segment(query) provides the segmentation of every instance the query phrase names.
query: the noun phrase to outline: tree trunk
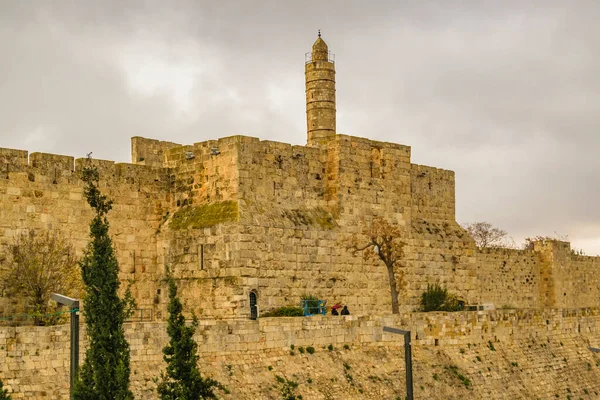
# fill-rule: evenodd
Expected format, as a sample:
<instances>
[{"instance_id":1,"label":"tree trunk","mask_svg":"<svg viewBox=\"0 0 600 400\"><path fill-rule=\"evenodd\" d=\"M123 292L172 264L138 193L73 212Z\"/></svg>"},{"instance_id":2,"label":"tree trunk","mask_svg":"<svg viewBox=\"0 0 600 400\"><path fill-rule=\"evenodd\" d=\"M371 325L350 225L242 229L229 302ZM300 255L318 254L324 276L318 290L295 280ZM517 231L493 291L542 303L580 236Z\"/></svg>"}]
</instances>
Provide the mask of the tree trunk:
<instances>
[{"instance_id":1,"label":"tree trunk","mask_svg":"<svg viewBox=\"0 0 600 400\"><path fill-rule=\"evenodd\" d=\"M388 274L390 286L391 300L392 306L392 313L394 314L398 314L399 312L398 299L398 295L396 283L394 270L393 269L393 265L386 265L388 272Z\"/></svg>"}]
</instances>

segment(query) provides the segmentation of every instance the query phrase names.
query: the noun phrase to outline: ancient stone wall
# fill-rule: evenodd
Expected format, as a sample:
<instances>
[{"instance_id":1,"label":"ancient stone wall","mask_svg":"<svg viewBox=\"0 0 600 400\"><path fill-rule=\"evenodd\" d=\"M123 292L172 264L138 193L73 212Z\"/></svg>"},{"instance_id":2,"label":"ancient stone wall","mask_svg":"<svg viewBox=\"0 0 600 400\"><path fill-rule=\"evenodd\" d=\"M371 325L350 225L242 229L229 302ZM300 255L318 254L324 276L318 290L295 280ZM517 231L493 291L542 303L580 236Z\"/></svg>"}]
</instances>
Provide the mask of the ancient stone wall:
<instances>
[{"instance_id":1,"label":"ancient stone wall","mask_svg":"<svg viewBox=\"0 0 600 400\"><path fill-rule=\"evenodd\" d=\"M554 398L556 393L561 398L597 398L600 388L600 358L587 347L597 345L597 336L600 331L600 309L547 310L514 310L444 313L416 313L392 316L276 318L260 319L256 321L202 321L195 337L199 345L200 363L203 374L218 379L231 393L219 393L222 399L275 399L281 397L275 374L300 383L296 393L311 399L376 399L404 397L404 369L402 336L382 332L382 326L398 327L412 331L415 396L434 399L467 398L471 399ZM16 398L39 399L68 399L69 340L68 325L52 327L0 327L0 376ZM168 340L165 322L155 323L135 323L126 325L126 335L130 344L132 365L131 386L137 399L156 399L154 378L164 369L161 350ZM314 347L314 355L306 351L307 347Z\"/></svg>"},{"instance_id":2,"label":"ancient stone wall","mask_svg":"<svg viewBox=\"0 0 600 400\"><path fill-rule=\"evenodd\" d=\"M543 271L548 280L547 294L548 298L545 304L561 307L571 307L575 304L589 306L596 306L600 298L600 281L598 277L598 266L600 266L600 257L592 257L577 255L571 251L570 243L550 240L543 240L535 243L534 247L540 254L544 262L545 270Z\"/></svg>"},{"instance_id":3,"label":"ancient stone wall","mask_svg":"<svg viewBox=\"0 0 600 400\"><path fill-rule=\"evenodd\" d=\"M455 221L455 191L454 172L426 166L411 164L411 184L412 214L413 218L421 218L427 220L436 220Z\"/></svg>"},{"instance_id":4,"label":"ancient stone wall","mask_svg":"<svg viewBox=\"0 0 600 400\"><path fill-rule=\"evenodd\" d=\"M132 156L132 163L134 164L151 166L156 167L163 167L165 164L166 153L170 148L182 146L180 144L169 142L150 139L137 136L131 138Z\"/></svg>"},{"instance_id":5,"label":"ancient stone wall","mask_svg":"<svg viewBox=\"0 0 600 400\"><path fill-rule=\"evenodd\" d=\"M407 310L412 310L418 307L420 295L426 290L428 285L437 283L445 287L452 293L469 304L476 304L478 292L478 285L474 255L474 244L466 232L454 221L442 221L418 219L414 219L411 226L411 237L405 250L405 274L404 303Z\"/></svg>"},{"instance_id":6,"label":"ancient stone wall","mask_svg":"<svg viewBox=\"0 0 600 400\"><path fill-rule=\"evenodd\" d=\"M341 219L340 224L349 233L355 231L360 220L368 220L374 216L384 216L393 222L403 226L410 225L411 211L410 147L396 144L372 141L366 139L342 135L338 135L329 144L328 168L331 172L328 176L328 185L332 193L331 200L335 202L332 212Z\"/></svg>"},{"instance_id":7,"label":"ancient stone wall","mask_svg":"<svg viewBox=\"0 0 600 400\"><path fill-rule=\"evenodd\" d=\"M100 170L101 189L115 201L109 217L123 279L135 279L133 289L140 308L148 309L160 319L164 314L166 293L163 278L168 267L181 282L183 299L197 314L218 318L246 318L249 314L248 297L251 290L257 292L261 311L285 305L297 304L302 294L312 294L332 302L347 303L356 313L387 313L390 309L389 282L382 262L365 261L361 254L352 254L346 245L373 217L380 216L399 226L407 243L402 264L397 269L401 308L406 312L415 309L427 284L440 283L468 304L492 303L497 307L560 307L595 306L600 292L600 281L594 271L599 259L572 255L567 243L539 243L527 251L477 250L472 240L455 221L454 172L410 163L410 147L338 134L317 147L298 146L237 136L186 145L132 137L133 164L116 164L109 161L93 160ZM75 171L87 160L63 156L0 149L0 255L14 235L28 229L58 228L71 238L80 255L86 243L91 211L82 196L82 186Z\"/></svg>"},{"instance_id":8,"label":"ancient stone wall","mask_svg":"<svg viewBox=\"0 0 600 400\"><path fill-rule=\"evenodd\" d=\"M81 159L75 161L72 157L38 153L31 154L28 161L28 152L0 149L0 164L3 171L0 181L0 253L5 261L5 249L15 236L31 229L58 229L74 246L80 256L88 240L88 227L92 217L92 211L83 196L82 183L76 173L87 160ZM121 279L135 279L134 291L141 304L151 296L151 284L155 279L157 260L155 232L168 205L168 175L163 173L163 169L129 164L116 164L110 161L92 160L98 168L102 179L100 185L104 193L114 200L113 210L109 214L111 231L121 268ZM0 308L4 309L7 305L6 299L0 299Z\"/></svg>"},{"instance_id":9,"label":"ancient stone wall","mask_svg":"<svg viewBox=\"0 0 600 400\"><path fill-rule=\"evenodd\" d=\"M530 308L543 307L545 295L543 291L545 284L541 275L542 263L538 254L532 250L518 250L490 248L475 251L475 258L478 288L474 304L493 304L498 308Z\"/></svg>"}]
</instances>

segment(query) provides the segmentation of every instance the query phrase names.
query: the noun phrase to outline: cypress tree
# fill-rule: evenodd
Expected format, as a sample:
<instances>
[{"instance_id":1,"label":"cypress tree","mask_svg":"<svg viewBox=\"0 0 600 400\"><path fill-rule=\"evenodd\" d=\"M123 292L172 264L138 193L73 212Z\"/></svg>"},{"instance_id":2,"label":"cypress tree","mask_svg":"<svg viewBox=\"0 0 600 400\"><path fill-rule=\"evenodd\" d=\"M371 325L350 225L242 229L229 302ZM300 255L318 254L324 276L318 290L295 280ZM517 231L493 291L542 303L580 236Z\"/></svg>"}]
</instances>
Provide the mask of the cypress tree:
<instances>
[{"instance_id":1,"label":"cypress tree","mask_svg":"<svg viewBox=\"0 0 600 400\"><path fill-rule=\"evenodd\" d=\"M160 399L165 400L183 400L216 399L213 388L223 388L221 384L212 379L202 377L197 367L198 358L197 351L197 343L192 339L198 325L197 316L193 316L192 324L187 327L182 311L182 305L177 295L177 287L173 278L169 275L168 280L170 301L168 305L169 314L167 331L170 337L170 343L163 348L163 359L167 364L166 373L161 373L161 381L157 388Z\"/></svg>"},{"instance_id":2,"label":"cypress tree","mask_svg":"<svg viewBox=\"0 0 600 400\"><path fill-rule=\"evenodd\" d=\"M1 379L0 382L0 400L11 400L11 396L9 395L8 390L3 388L3 384Z\"/></svg>"},{"instance_id":3,"label":"cypress tree","mask_svg":"<svg viewBox=\"0 0 600 400\"><path fill-rule=\"evenodd\" d=\"M89 343L84 362L81 366L75 386L74 396L75 400L127 400L134 398L129 388L130 376L130 355L129 346L124 334L123 323L134 304L128 287L125 298L120 298L118 294L120 283L118 276L119 268L109 233L109 224L106 216L112 207L112 201L98 189L99 174L96 168L89 166L83 169L82 176L84 183L84 194L95 215L90 224L90 240L80 263L85 290L83 301L83 310Z\"/></svg>"}]
</instances>

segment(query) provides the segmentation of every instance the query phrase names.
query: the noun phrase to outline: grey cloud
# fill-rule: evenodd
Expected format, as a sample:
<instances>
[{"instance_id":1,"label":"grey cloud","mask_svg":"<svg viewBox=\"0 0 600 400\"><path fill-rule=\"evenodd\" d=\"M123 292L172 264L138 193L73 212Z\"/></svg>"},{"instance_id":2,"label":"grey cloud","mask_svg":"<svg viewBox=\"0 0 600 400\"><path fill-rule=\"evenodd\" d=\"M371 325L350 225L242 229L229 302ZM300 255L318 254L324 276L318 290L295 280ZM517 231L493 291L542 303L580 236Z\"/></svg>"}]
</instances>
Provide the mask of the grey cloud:
<instances>
[{"instance_id":1,"label":"grey cloud","mask_svg":"<svg viewBox=\"0 0 600 400\"><path fill-rule=\"evenodd\" d=\"M459 221L488 220L508 231L517 239L530 235L568 235L575 244L585 244L589 253L600 253L600 212L594 201L600 194L598 180L600 164L597 157L600 95L600 29L595 26L600 7L595 1L463 1L381 2L347 1L191 1L71 2L34 3L4 2L0 4L0 46L3 50L0 72L0 146L84 156L89 150L99 157L128 162L130 136L139 135L186 144L237 133L298 144L305 143L303 61L319 27L337 59L338 132L412 145L414 162L456 170L457 214ZM163 63L165 82L144 91L132 84L132 76L144 80L155 63ZM172 87L183 74L178 66L189 65L198 67L198 72L189 72L190 89L183 95ZM182 111L176 97L183 96L189 107Z\"/></svg>"}]
</instances>

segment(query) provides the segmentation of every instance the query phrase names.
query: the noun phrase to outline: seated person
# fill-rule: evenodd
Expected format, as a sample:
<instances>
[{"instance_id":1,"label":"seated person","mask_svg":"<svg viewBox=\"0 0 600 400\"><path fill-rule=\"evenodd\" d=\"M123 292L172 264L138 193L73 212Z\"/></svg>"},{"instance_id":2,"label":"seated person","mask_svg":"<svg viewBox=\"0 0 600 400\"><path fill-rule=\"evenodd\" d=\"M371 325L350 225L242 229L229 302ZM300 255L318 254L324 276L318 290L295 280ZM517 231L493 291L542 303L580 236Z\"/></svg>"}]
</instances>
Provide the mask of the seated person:
<instances>
[{"instance_id":1,"label":"seated person","mask_svg":"<svg viewBox=\"0 0 600 400\"><path fill-rule=\"evenodd\" d=\"M337 303L331 307L331 314L334 315L339 315L338 309L342 307L341 304Z\"/></svg>"},{"instance_id":2,"label":"seated person","mask_svg":"<svg viewBox=\"0 0 600 400\"><path fill-rule=\"evenodd\" d=\"M341 315L350 315L350 313L346 305L345 304L341 312Z\"/></svg>"}]
</instances>

